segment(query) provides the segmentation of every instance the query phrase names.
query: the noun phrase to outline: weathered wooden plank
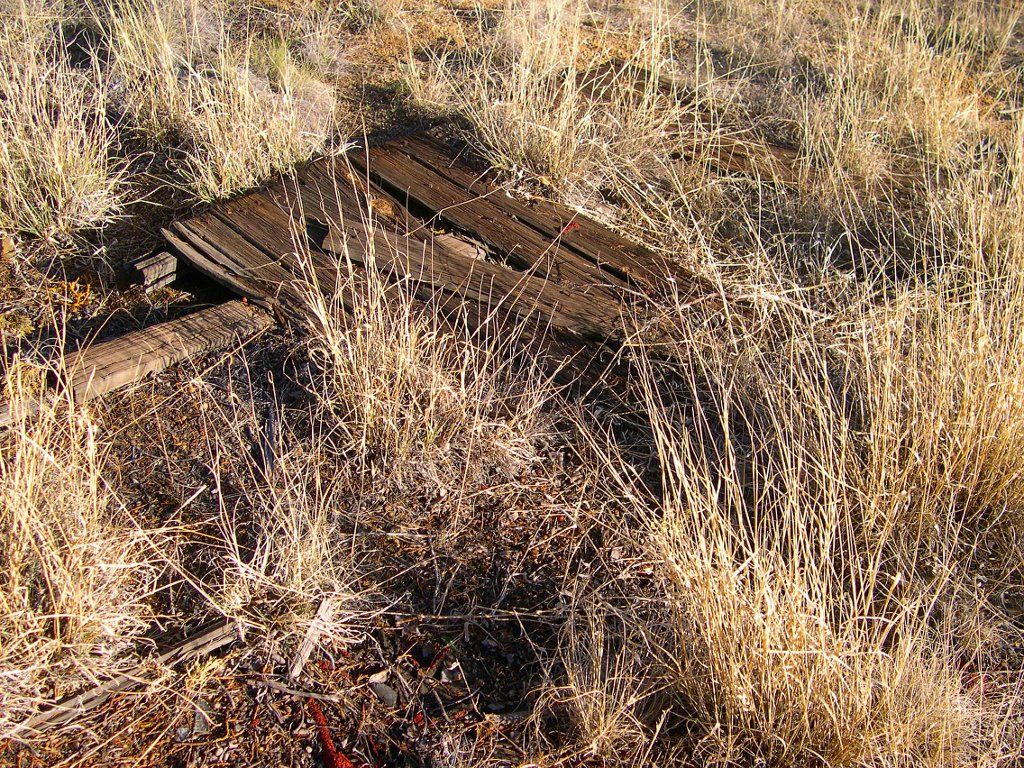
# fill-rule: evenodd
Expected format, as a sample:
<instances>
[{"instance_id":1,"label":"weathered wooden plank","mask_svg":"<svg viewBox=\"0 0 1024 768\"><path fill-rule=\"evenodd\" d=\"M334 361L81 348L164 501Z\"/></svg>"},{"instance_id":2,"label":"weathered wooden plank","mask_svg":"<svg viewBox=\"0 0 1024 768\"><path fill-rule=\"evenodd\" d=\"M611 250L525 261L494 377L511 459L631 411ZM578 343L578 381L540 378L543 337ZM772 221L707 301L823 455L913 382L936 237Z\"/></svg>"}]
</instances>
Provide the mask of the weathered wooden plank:
<instances>
[{"instance_id":1,"label":"weathered wooden plank","mask_svg":"<svg viewBox=\"0 0 1024 768\"><path fill-rule=\"evenodd\" d=\"M147 376L191 357L219 349L266 329L273 323L266 313L235 300L147 328L131 332L112 340L87 347L71 356L66 362L67 381L76 399L83 402L136 382Z\"/></svg>"},{"instance_id":2,"label":"weathered wooden plank","mask_svg":"<svg viewBox=\"0 0 1024 768\"><path fill-rule=\"evenodd\" d=\"M333 290L339 288L345 278L338 258L327 258L325 254L310 246L309 223L315 217L301 205L301 200L291 211L263 192L256 192L248 197L247 216L238 223L226 212L215 211L217 217L249 242L271 254L277 264L299 282L315 282L324 290Z\"/></svg>"},{"instance_id":3,"label":"weathered wooden plank","mask_svg":"<svg viewBox=\"0 0 1024 768\"><path fill-rule=\"evenodd\" d=\"M49 389L61 386L68 389L76 402L84 402L139 381L147 376L191 357L220 349L264 330L272 324L272 319L266 313L235 300L147 328L131 332L112 340L87 346L51 366L55 380L50 382ZM0 426L9 426L13 417L8 402L0 405ZM26 403L25 407L34 410L36 406Z\"/></svg>"},{"instance_id":4,"label":"weathered wooden plank","mask_svg":"<svg viewBox=\"0 0 1024 768\"><path fill-rule=\"evenodd\" d=\"M429 135L420 134L394 140L390 144L401 149L413 160L433 168L470 193L489 198L507 212L535 229L550 241L555 239L578 255L621 279L626 278L649 284L656 284L665 276L668 268L664 260L655 253L572 209L554 202L541 199L524 201L507 194L501 187L493 184L488 174L474 173L469 167L453 158L450 151Z\"/></svg>"},{"instance_id":5,"label":"weathered wooden plank","mask_svg":"<svg viewBox=\"0 0 1024 768\"><path fill-rule=\"evenodd\" d=\"M276 303L273 297L266 290L240 277L230 263L224 263L222 253L192 233L188 227L175 223L176 233L164 228L161 231L167 241L197 270L265 309L274 309Z\"/></svg>"},{"instance_id":6,"label":"weathered wooden plank","mask_svg":"<svg viewBox=\"0 0 1024 768\"><path fill-rule=\"evenodd\" d=\"M348 155L323 159L309 165L298 177L303 203L319 209L332 220L342 220L346 223L367 225L372 221L375 225L405 233L422 223L403 206L390 197L382 197L379 190L354 168Z\"/></svg>"},{"instance_id":7,"label":"weathered wooden plank","mask_svg":"<svg viewBox=\"0 0 1024 768\"><path fill-rule=\"evenodd\" d=\"M378 231L373 256L376 269L384 269L400 278L405 278L428 288L442 288L469 301L524 316L538 315L551 325L591 337L606 338L619 335L619 308L617 304L589 302L570 289L527 273L519 273L450 249L443 242L425 243ZM323 245L330 249L330 241Z\"/></svg>"},{"instance_id":8,"label":"weathered wooden plank","mask_svg":"<svg viewBox=\"0 0 1024 768\"><path fill-rule=\"evenodd\" d=\"M304 216L311 208L328 217L333 238L318 244L324 250L348 257L361 264L369 258L367 250L372 244L377 268L385 268L400 278L411 279L417 283L417 294L425 298L424 289L444 289L471 301L501 304L515 314L527 315L536 312L556 327L574 330L585 335L614 335L618 332L617 305L594 302L529 273L518 272L474 257L475 245L454 236L435 237L426 226L416 223L417 236L397 236L378 226L369 236L363 223L344 226L347 237L343 248L339 247L336 236L343 222L357 218L359 210L346 216L345 204L340 204L330 211L327 202L338 185L337 180L307 169L295 191ZM262 223L280 229L288 225L281 207L272 212L258 206ZM358 202L350 199L347 204L349 213ZM269 195L281 194L275 187ZM417 222L407 213L407 221Z\"/></svg>"},{"instance_id":9,"label":"weathered wooden plank","mask_svg":"<svg viewBox=\"0 0 1024 768\"><path fill-rule=\"evenodd\" d=\"M174 229L196 250L202 252L203 258L197 266L212 277L239 290L245 296L253 298L274 311L293 316L298 310L293 275L280 264L274 257L242 235L236 229L214 216L207 215L183 222L175 222Z\"/></svg>"},{"instance_id":10,"label":"weathered wooden plank","mask_svg":"<svg viewBox=\"0 0 1024 768\"><path fill-rule=\"evenodd\" d=\"M268 191L269 197L280 205L282 194L287 200L293 215L297 213L308 216L322 217L323 223L329 223L348 232L354 237L366 238L356 234L371 229L382 229L421 238L429 230L406 209L391 197L374 188L365 193L366 183L359 179L357 189L353 180L355 172L343 157L313 163L296 177L294 185L288 185L284 190L274 189Z\"/></svg>"},{"instance_id":11,"label":"weathered wooden plank","mask_svg":"<svg viewBox=\"0 0 1024 768\"><path fill-rule=\"evenodd\" d=\"M676 148L670 159L697 163L706 162L717 171L745 176L761 181L776 183L790 187L798 186L801 178L797 151L770 144L758 138L743 139L722 134L709 125L703 134L692 133L684 134L680 133L675 136Z\"/></svg>"},{"instance_id":12,"label":"weathered wooden plank","mask_svg":"<svg viewBox=\"0 0 1024 768\"><path fill-rule=\"evenodd\" d=\"M146 292L171 284L175 280L177 269L177 258L165 251L161 251L131 262L126 270L129 284L141 285Z\"/></svg>"},{"instance_id":13,"label":"weathered wooden plank","mask_svg":"<svg viewBox=\"0 0 1024 768\"><path fill-rule=\"evenodd\" d=\"M437 218L498 249L511 267L522 271L530 270L539 276L554 280L589 294L599 301L616 301L615 295L605 286L616 283L625 288L624 282L603 273L593 265L582 260L575 252L563 247L558 236L547 237L507 213L491 199L468 192L432 170L420 164L410 162L404 154L386 145L370 149L370 178L391 188L398 199L404 195L436 213Z\"/></svg>"},{"instance_id":14,"label":"weathered wooden plank","mask_svg":"<svg viewBox=\"0 0 1024 768\"><path fill-rule=\"evenodd\" d=\"M113 695L139 688L152 678L152 665L141 665L130 672L118 675L78 694L65 698L51 707L32 716L4 734L4 738L21 739L30 738L69 722L81 715L94 710ZM231 644L238 637L235 622L225 619L210 623L187 638L170 646L156 656L155 664L165 666L175 665L185 660L210 653Z\"/></svg>"}]
</instances>

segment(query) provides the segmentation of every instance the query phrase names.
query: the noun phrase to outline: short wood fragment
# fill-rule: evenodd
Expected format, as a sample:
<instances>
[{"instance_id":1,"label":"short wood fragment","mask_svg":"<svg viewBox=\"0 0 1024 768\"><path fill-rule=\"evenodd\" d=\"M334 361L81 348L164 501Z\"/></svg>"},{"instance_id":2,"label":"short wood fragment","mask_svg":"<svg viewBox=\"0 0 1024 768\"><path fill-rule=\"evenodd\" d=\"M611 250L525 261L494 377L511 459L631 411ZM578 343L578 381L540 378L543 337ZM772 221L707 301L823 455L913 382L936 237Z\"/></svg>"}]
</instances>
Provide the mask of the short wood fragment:
<instances>
[{"instance_id":1,"label":"short wood fragment","mask_svg":"<svg viewBox=\"0 0 1024 768\"><path fill-rule=\"evenodd\" d=\"M293 660L289 670L289 679L294 682L301 674L308 659L333 616L334 610L334 600L329 596L323 599L316 614L310 623L305 636Z\"/></svg>"},{"instance_id":2,"label":"short wood fragment","mask_svg":"<svg viewBox=\"0 0 1024 768\"><path fill-rule=\"evenodd\" d=\"M116 339L86 348L67 361L68 381L76 399L84 401L139 381L145 377L191 357L219 349L267 328L272 324L272 319L265 313L235 300L166 322L126 334Z\"/></svg>"},{"instance_id":3,"label":"short wood fragment","mask_svg":"<svg viewBox=\"0 0 1024 768\"><path fill-rule=\"evenodd\" d=\"M147 292L172 284L177 275L177 258L173 255L164 251L133 261L127 268L127 277L129 284L138 284Z\"/></svg>"},{"instance_id":4,"label":"short wood fragment","mask_svg":"<svg viewBox=\"0 0 1024 768\"><path fill-rule=\"evenodd\" d=\"M235 300L141 330L134 331L112 340L89 346L69 356L56 372L77 402L83 402L139 381L145 377L191 357L217 350L268 328L274 321L264 312L245 305L243 301ZM8 425L12 419L9 403L0 405L0 426Z\"/></svg>"}]
</instances>

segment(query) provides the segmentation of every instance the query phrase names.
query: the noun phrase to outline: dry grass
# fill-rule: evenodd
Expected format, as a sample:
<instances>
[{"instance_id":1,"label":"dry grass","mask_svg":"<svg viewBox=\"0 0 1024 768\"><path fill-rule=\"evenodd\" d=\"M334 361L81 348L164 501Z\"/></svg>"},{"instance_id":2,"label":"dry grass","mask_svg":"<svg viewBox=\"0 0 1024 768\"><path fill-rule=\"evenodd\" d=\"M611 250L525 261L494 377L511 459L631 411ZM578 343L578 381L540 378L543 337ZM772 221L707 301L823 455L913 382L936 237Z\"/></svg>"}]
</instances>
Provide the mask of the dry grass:
<instances>
[{"instance_id":1,"label":"dry grass","mask_svg":"<svg viewBox=\"0 0 1024 768\"><path fill-rule=\"evenodd\" d=\"M603 439L594 443L640 553L635 569L650 563L656 580L638 579L628 565L614 588L603 587L582 601L617 618L570 623L563 650L564 680L555 700L569 703L580 750L617 764L630 764L635 755L657 753L662 764L727 763L795 765L976 765L1004 759L1016 750L1016 683L1001 674L1000 624L988 607L988 594L1019 579L1016 535L1004 535L1019 504L1007 496L1020 490L1019 444L1005 454L1006 431L991 432L981 410L995 398L1005 406L1017 378L962 364L963 339L947 325L935 336L929 310L901 327L900 347L917 365L874 340L883 324L873 315L845 341L824 346L814 329L793 318L772 324L795 332L722 339L699 313L680 307L674 315L671 345L639 349L640 393L652 430L661 490L653 496L621 454L608 452ZM942 313L964 333L976 331L946 303ZM978 587L981 572L998 583ZM682 389L668 390L664 381L680 381ZM1002 554L1002 567L993 565L992 552ZM965 657L976 673L964 676Z\"/></svg>"},{"instance_id":2,"label":"dry grass","mask_svg":"<svg viewBox=\"0 0 1024 768\"><path fill-rule=\"evenodd\" d=\"M332 302L316 295L309 300L316 320L310 352L324 376L316 390L321 406L336 426L334 447L357 462L360 474L405 491L430 488L433 493L461 492L480 483L485 473L496 472L511 476L538 458L535 446L548 429L542 410L552 395L550 385L528 368L516 378L513 366L524 362L515 349L515 337L489 338L489 325L473 333L445 321L409 297L414 286L392 287L375 277L341 289ZM343 302L351 305L351 312L344 312Z\"/></svg>"},{"instance_id":3,"label":"dry grass","mask_svg":"<svg viewBox=\"0 0 1024 768\"><path fill-rule=\"evenodd\" d=\"M30 406L39 400L19 375L5 378L14 414L0 450L0 679L0 730L5 731L42 703L51 702L117 669L132 641L148 628L153 615L149 600L158 572L147 537L110 488L110 470L105 464L106 444L84 411L70 406L64 397L41 405L37 414L31 415Z\"/></svg>"},{"instance_id":4,"label":"dry grass","mask_svg":"<svg viewBox=\"0 0 1024 768\"><path fill-rule=\"evenodd\" d=\"M564 193L591 195L628 167L651 161L655 150L670 146L665 136L685 119L665 109L671 99L658 88L671 54L670 17L659 6L649 18L638 18L625 30L616 29L582 3L554 0L548 3L509 4L480 49L457 51L422 61L410 60L407 80L414 97L429 109L458 113L473 125L472 139L495 166L527 176Z\"/></svg>"},{"instance_id":5,"label":"dry grass","mask_svg":"<svg viewBox=\"0 0 1024 768\"><path fill-rule=\"evenodd\" d=\"M406 80L419 107L454 116L483 156L525 185L586 207L715 279L716 296L657 295L623 351L638 375L614 413L568 400L530 362L506 327L471 332L413 298L415 284L362 277L308 301L313 321L292 353L301 406L207 408L207 462L218 491L204 532L208 571L175 561L195 589L221 610L253 624L276 650L282 628L293 637L325 597L337 602L333 633L346 641L364 637L382 605L464 607L471 622L490 599L521 618L543 604L543 632L524 619L522 637L548 666L525 753L548 765L998 766L1011 762L1021 747L1019 628L1003 595L1020 593L1024 494L1024 351L1018 330L1024 318L1024 155L1018 9L1010 3L732 0L678 8L661 3L620 13L574 1L554 0L481 10L471 46L409 58ZM248 5L139 2L107 4L96 13L109 55L82 103L68 100L81 128L109 130L96 116L111 108L171 161L177 182L207 201L251 185L329 145L336 103L328 72L340 61L325 39L360 26L364 7L295 12L279 27ZM13 544L0 557L11 574L0 621L16 714L47 695L43 663L95 675L140 627L147 569L96 566L139 561L133 538L104 535L121 510L102 478L102 451L81 415L55 408L11 431L0 487ZM713 160L728 137L786 136L796 147L796 179L722 171ZM442 753L451 764L486 764L467 734L444 733ZM49 74L41 58L32 70L49 89L80 73ZM22 230L41 234L88 225L81 217ZM558 441L572 445L570 468L553 461ZM95 547L69 546L72 525ZM46 189L25 175L14 189ZM28 569L32 546L47 555Z\"/></svg>"},{"instance_id":6,"label":"dry grass","mask_svg":"<svg viewBox=\"0 0 1024 768\"><path fill-rule=\"evenodd\" d=\"M0 230L32 238L65 239L83 229L95 228L109 222L129 196L124 163L115 157L116 134L106 115L107 101L101 75L96 68L75 69L65 58L61 7L30 0L17 0L3 4L4 24L0 34L0 55L5 63L0 74L0 177Z\"/></svg>"},{"instance_id":7,"label":"dry grass","mask_svg":"<svg viewBox=\"0 0 1024 768\"><path fill-rule=\"evenodd\" d=\"M707 146L715 142L704 109L735 120L736 107L705 102L679 109L654 88L658 74L672 72L665 45L653 45L636 61L654 74L627 95L586 93L573 75L616 53L607 29L587 31L585 4L509 6L486 51L413 66L415 96L460 113L492 162L545 180L570 200L584 183L626 203L648 226L670 220L668 231L691 244L691 259L718 272L734 305L722 316L706 316L681 298L669 304L669 322L635 352L661 483L654 499L620 453L604 453L604 473L618 480L611 493L645 532L631 537L658 577L656 584L599 590L580 611L631 619L572 620L561 654L562 683L551 701L567 708L578 733L577 751L622 765L656 752L664 762L719 761L746 764L971 765L1006 759L1016 748L1014 682L980 688L962 673L963 658L971 658L982 679L1000 679L998 646L1008 626L992 612L987 595L1019 580L1020 440L1013 425L1021 398L1015 337L1019 276L1018 121L1001 118L1002 99L1016 87L1002 63L1018 13L1002 7L883 4L857 16L840 4L729 3L704 18L741 19L743 43L791 64L797 49L823 71L824 89L788 96L806 164L804 178L793 194L854 236L866 221L881 229L882 249L912 248L900 257L927 269L894 295L847 287L843 276L816 273L817 284L800 289L799 261L765 235L789 237L785 200L766 215L733 217L740 253L683 230L702 221L681 189L700 176L707 159L691 158L691 170L643 160L669 151L665 128L696 122ZM723 91L719 77L688 83L697 93ZM618 108L632 109L633 122L616 120ZM828 32L812 37L808 29L824 23ZM648 229L651 245L664 231ZM725 81L749 77L737 69Z\"/></svg>"},{"instance_id":8,"label":"dry grass","mask_svg":"<svg viewBox=\"0 0 1024 768\"><path fill-rule=\"evenodd\" d=\"M904 531L919 536L935 530L966 543L983 544L986 537L997 530L1019 530L1024 488L1024 467L1020 460L1022 437L1017 431L1017 411L1024 403L1019 387L1022 362L1017 333L1018 315L1024 308L1018 280L1011 278L992 295L976 289L965 296L945 297L927 290L899 297L881 315L871 315L865 331L873 365L865 388L871 423L869 471L878 489L896 486L908 490L874 494L870 518L880 517L883 526L898 519ZM1017 563L1018 551L1005 552L1008 566Z\"/></svg>"},{"instance_id":9,"label":"dry grass","mask_svg":"<svg viewBox=\"0 0 1024 768\"><path fill-rule=\"evenodd\" d=\"M111 77L119 83L117 101L141 131L159 145L170 144L172 164L185 187L200 200L214 200L251 186L323 149L332 133L336 103L333 90L303 69L283 40L232 26L228 4L177 0L171 3L142 2L114 3L100 9L97 15L110 49Z\"/></svg>"},{"instance_id":10,"label":"dry grass","mask_svg":"<svg viewBox=\"0 0 1024 768\"><path fill-rule=\"evenodd\" d=\"M361 584L359 568L352 551L352 542L340 531L339 516L350 500L350 487L339 474L330 474L323 457L295 444L294 434L267 431L267 415L238 407L210 412L209 433L217 436L207 447L217 506L216 528L192 543L205 549L210 560L203 558L205 572L197 572L187 558L180 558L178 568L218 612L250 625L262 634L274 633L278 644L292 633L303 633L323 601L330 601L331 612L319 618L320 629L337 642L360 638L368 620L385 603L373 589ZM262 450L255 455L250 447L253 434L259 434ZM275 404L269 418L277 425L284 416Z\"/></svg>"},{"instance_id":11,"label":"dry grass","mask_svg":"<svg viewBox=\"0 0 1024 768\"><path fill-rule=\"evenodd\" d=\"M449 323L411 298L415 284L393 285L379 276L353 273L348 281L325 293L310 288L307 299L312 323L305 330L305 344L294 352L306 375L300 382L303 406L286 408L273 401L262 413L250 403L206 406L209 466L216 483L217 526L187 544L214 553L201 574L179 557L177 567L217 610L255 625L293 631L304 626L323 599L333 602L332 642L362 637L370 617L391 601L376 582L397 578L396 574L376 570L380 554L363 544L367 536L393 536L398 529L432 528L436 549L458 548L465 527L476 525L475 506L489 504L508 487L511 507L526 494L516 483L540 468L540 452L550 426L543 409L554 397L552 386L515 349L515 338L491 338L488 325L476 332ZM426 510L440 507L440 519ZM295 241L300 258L306 246Z\"/></svg>"},{"instance_id":12,"label":"dry grass","mask_svg":"<svg viewBox=\"0 0 1024 768\"><path fill-rule=\"evenodd\" d=\"M814 53L818 64L827 71L827 94L804 98L804 145L811 165L826 172L816 174L812 185L827 207L836 206L854 226L865 214L864 209L885 210L886 205L906 214L898 198L900 185L935 186L943 173L963 174L986 152L986 144L1005 135L1000 116L1000 96L1014 87L1000 63L1020 14L1008 7L986 10L970 2L948 11L926 5L881 4L876 12L841 23L836 42Z\"/></svg>"}]
</instances>

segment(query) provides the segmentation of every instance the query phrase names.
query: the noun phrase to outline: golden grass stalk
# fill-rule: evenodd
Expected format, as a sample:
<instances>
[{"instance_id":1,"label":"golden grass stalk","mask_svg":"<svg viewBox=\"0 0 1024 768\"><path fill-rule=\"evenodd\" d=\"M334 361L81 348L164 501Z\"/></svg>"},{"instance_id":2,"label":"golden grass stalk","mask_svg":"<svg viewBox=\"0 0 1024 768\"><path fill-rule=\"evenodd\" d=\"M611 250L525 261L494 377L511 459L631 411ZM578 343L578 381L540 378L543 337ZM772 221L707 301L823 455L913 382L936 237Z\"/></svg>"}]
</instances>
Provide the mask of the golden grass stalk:
<instances>
[{"instance_id":1,"label":"golden grass stalk","mask_svg":"<svg viewBox=\"0 0 1024 768\"><path fill-rule=\"evenodd\" d=\"M39 239L65 238L109 222L129 196L125 165L114 156L115 132L106 115L108 103L102 74L94 67L72 68L66 57L59 20L40 4L22 0L5 9L5 21L0 33L0 56L5 64L0 69L0 216L0 230Z\"/></svg>"},{"instance_id":2,"label":"golden grass stalk","mask_svg":"<svg viewBox=\"0 0 1024 768\"><path fill-rule=\"evenodd\" d=\"M97 12L110 48L111 74L122 86L118 96L137 127L154 142L172 145L172 162L183 185L200 200L214 200L252 186L324 149L334 125L335 96L332 89L306 73L281 41L232 28L223 5L186 0L165 3L143 1L111 4Z\"/></svg>"},{"instance_id":3,"label":"golden grass stalk","mask_svg":"<svg viewBox=\"0 0 1024 768\"><path fill-rule=\"evenodd\" d=\"M0 732L11 726L41 704L49 703L118 669L121 654L148 627L152 612L148 602L158 570L139 524L126 511L108 484L109 468L105 466L107 446L87 414L61 397L29 407L41 397L25 384L26 378L10 374L4 379L14 418L0 439L0 679Z\"/></svg>"},{"instance_id":4,"label":"golden grass stalk","mask_svg":"<svg viewBox=\"0 0 1024 768\"><path fill-rule=\"evenodd\" d=\"M427 108L459 113L474 126L473 140L493 164L507 170L522 173L565 192L594 190L615 174L613 159L648 156L653 144L661 145L674 117L665 110L666 96L660 91L670 47L670 18L661 6L656 7L645 27L643 18L626 30L614 30L583 2L556 0L544 3L510 3L503 10L499 22L481 49L434 57L424 64L411 60L406 78L415 98ZM619 57L604 55L609 50L622 51Z\"/></svg>"}]
</instances>

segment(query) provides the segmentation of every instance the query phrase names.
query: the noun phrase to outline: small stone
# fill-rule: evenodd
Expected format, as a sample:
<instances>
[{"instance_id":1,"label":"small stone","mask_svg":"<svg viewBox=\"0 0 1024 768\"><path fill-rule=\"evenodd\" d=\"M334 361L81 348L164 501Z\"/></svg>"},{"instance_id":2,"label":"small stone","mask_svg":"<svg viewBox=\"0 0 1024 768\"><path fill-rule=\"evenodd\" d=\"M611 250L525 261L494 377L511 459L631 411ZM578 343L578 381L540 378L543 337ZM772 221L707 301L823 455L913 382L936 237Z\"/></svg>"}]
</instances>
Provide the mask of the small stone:
<instances>
[{"instance_id":1,"label":"small stone","mask_svg":"<svg viewBox=\"0 0 1024 768\"><path fill-rule=\"evenodd\" d=\"M192 731L192 736L199 736L208 734L211 730L213 710L208 702L203 699L198 699Z\"/></svg>"},{"instance_id":2,"label":"small stone","mask_svg":"<svg viewBox=\"0 0 1024 768\"><path fill-rule=\"evenodd\" d=\"M213 710L210 704L203 699L198 699L191 727L178 727L175 731L175 735L178 742L185 742L209 734L211 730Z\"/></svg>"},{"instance_id":3,"label":"small stone","mask_svg":"<svg viewBox=\"0 0 1024 768\"><path fill-rule=\"evenodd\" d=\"M459 663L456 662L442 670L441 677L442 682L448 683L465 684L465 676Z\"/></svg>"},{"instance_id":4,"label":"small stone","mask_svg":"<svg viewBox=\"0 0 1024 768\"><path fill-rule=\"evenodd\" d=\"M374 694L387 708L392 709L396 707L398 702L398 694L396 690L387 684L379 682L372 682L370 685L371 690Z\"/></svg>"}]
</instances>

